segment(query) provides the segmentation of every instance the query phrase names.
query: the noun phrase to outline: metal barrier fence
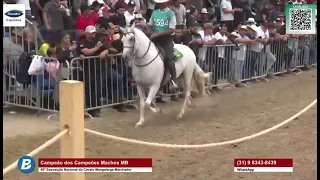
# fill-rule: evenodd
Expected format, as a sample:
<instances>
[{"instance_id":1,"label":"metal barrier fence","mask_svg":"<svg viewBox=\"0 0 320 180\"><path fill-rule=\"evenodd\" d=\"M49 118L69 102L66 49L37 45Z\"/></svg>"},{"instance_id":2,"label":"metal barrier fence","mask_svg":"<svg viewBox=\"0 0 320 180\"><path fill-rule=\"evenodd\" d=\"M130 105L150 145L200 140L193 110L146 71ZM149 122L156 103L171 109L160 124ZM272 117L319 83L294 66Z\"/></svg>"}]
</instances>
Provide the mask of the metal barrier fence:
<instances>
[{"instance_id":1,"label":"metal barrier fence","mask_svg":"<svg viewBox=\"0 0 320 180\"><path fill-rule=\"evenodd\" d=\"M26 73L28 67L25 67L19 62L16 54L5 53L6 57L4 61L3 78L4 82L3 87L3 100L4 105L18 106L56 113L59 112L59 82L66 79L83 81L85 86L85 111L90 111L112 106L131 103L137 100L138 96L131 70L130 63L123 60L120 55L111 55L104 59L97 57L74 58L71 62L67 62L61 63L59 68L47 68L43 74L30 76ZM197 61L204 71L208 72L212 72L212 83L210 87L226 86L231 85L240 86L251 80L265 79L268 75L272 76L289 72L296 71L303 67L307 66L316 65L317 52L316 49L316 36L312 37L284 41L277 41L267 45L255 44L248 45L244 44L239 45L240 50L236 51L233 45L199 47L196 51L198 57ZM24 72L29 80L29 83L23 83L19 79ZM58 60L54 59L42 58L48 64L56 64ZM167 88L163 88L161 92L172 95L172 92Z\"/></svg>"}]
</instances>

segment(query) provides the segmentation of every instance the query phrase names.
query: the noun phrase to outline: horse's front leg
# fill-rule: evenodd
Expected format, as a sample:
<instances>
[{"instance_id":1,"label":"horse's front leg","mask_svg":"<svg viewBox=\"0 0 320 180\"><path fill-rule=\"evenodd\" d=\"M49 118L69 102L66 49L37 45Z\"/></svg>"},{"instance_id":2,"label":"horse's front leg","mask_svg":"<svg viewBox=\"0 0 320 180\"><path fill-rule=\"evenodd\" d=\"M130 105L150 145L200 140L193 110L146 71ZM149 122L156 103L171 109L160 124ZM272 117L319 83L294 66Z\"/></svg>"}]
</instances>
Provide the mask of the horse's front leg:
<instances>
[{"instance_id":1,"label":"horse's front leg","mask_svg":"<svg viewBox=\"0 0 320 180\"><path fill-rule=\"evenodd\" d=\"M159 86L154 85L150 87L149 93L147 98L145 102L148 107L149 107L152 112L156 113L160 113L161 111L162 110L158 107L156 107L155 103L153 101L154 98L160 87L161 86Z\"/></svg>"},{"instance_id":2,"label":"horse's front leg","mask_svg":"<svg viewBox=\"0 0 320 180\"><path fill-rule=\"evenodd\" d=\"M140 107L140 118L139 122L135 124L135 127L138 127L143 125L145 121L144 117L145 105L145 90L144 88L137 85L138 95L139 93Z\"/></svg>"}]
</instances>

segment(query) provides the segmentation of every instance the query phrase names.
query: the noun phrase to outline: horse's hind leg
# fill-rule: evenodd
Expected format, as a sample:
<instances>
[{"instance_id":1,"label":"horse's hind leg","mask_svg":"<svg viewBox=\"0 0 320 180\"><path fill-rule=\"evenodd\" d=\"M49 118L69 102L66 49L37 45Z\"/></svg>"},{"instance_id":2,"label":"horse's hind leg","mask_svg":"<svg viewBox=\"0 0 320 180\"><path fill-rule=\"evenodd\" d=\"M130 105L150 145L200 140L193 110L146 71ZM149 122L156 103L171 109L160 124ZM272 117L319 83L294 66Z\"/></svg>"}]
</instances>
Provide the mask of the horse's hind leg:
<instances>
[{"instance_id":1,"label":"horse's hind leg","mask_svg":"<svg viewBox=\"0 0 320 180\"><path fill-rule=\"evenodd\" d=\"M179 114L178 113L177 119L181 119L183 116L185 112L185 109L187 104L191 104L190 98L191 90L190 91L191 87L190 88L191 84L191 79L193 75L193 71L189 70L188 67L186 67L183 73L183 77L185 88L184 86L184 91L185 95L182 107Z\"/></svg>"},{"instance_id":2,"label":"horse's hind leg","mask_svg":"<svg viewBox=\"0 0 320 180\"><path fill-rule=\"evenodd\" d=\"M145 91L143 87L137 86L138 94L139 94L140 106L140 119L138 123L136 123L135 127L138 127L143 125L145 121L144 117L145 105Z\"/></svg>"},{"instance_id":3,"label":"horse's hind leg","mask_svg":"<svg viewBox=\"0 0 320 180\"><path fill-rule=\"evenodd\" d=\"M160 87L161 86L151 86L149 92L148 96L145 102L148 107L149 107L152 112L157 113L161 112L161 109L158 107L156 107L155 103L152 102L155 97L155 96L158 91Z\"/></svg>"}]
</instances>

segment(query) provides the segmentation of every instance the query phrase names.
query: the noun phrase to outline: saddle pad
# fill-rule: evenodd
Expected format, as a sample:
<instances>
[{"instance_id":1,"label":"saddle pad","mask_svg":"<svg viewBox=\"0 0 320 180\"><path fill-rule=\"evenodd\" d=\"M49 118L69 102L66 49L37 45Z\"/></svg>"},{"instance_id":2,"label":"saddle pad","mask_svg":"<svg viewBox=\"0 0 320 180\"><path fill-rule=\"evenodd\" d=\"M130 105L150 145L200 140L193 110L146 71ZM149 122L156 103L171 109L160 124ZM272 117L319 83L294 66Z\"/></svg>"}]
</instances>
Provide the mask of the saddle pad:
<instances>
[{"instance_id":1,"label":"saddle pad","mask_svg":"<svg viewBox=\"0 0 320 180\"><path fill-rule=\"evenodd\" d=\"M183 55L180 51L175 48L174 47L174 51L175 61L180 60L183 56Z\"/></svg>"}]
</instances>

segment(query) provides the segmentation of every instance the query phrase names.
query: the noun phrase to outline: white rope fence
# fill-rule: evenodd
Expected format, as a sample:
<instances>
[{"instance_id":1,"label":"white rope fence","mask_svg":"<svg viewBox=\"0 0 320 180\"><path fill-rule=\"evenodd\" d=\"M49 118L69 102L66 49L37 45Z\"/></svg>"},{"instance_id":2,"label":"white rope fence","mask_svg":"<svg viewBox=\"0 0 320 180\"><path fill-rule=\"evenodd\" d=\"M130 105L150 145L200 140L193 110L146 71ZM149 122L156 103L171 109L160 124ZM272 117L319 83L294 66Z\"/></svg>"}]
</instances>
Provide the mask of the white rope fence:
<instances>
[{"instance_id":1,"label":"white rope fence","mask_svg":"<svg viewBox=\"0 0 320 180\"><path fill-rule=\"evenodd\" d=\"M65 135L69 132L69 129L64 129L64 130L60 132L52 138L28 154L26 155L32 157L33 157L42 151L46 148L50 146L59 140ZM16 161L4 169L3 170L3 176L10 172L11 171L17 168L18 164L18 160Z\"/></svg>"},{"instance_id":2,"label":"white rope fence","mask_svg":"<svg viewBox=\"0 0 320 180\"><path fill-rule=\"evenodd\" d=\"M111 135L106 134L88 129L84 130L89 134L95 135L101 137L123 142L127 143L143 145L154 147L175 148L193 149L202 148L206 148L219 146L238 143L258 137L268 133L279 128L284 125L290 122L299 116L307 111L318 102L316 98L313 102L296 114L280 123L272 127L255 134L236 139L222 142L205 144L191 145L187 145L169 144L159 143L149 142L131 139L119 137Z\"/></svg>"}]
</instances>

